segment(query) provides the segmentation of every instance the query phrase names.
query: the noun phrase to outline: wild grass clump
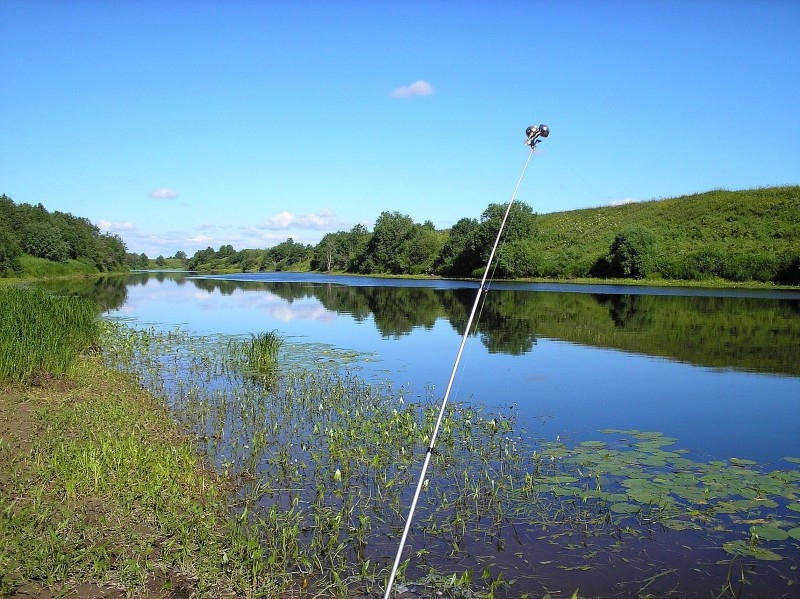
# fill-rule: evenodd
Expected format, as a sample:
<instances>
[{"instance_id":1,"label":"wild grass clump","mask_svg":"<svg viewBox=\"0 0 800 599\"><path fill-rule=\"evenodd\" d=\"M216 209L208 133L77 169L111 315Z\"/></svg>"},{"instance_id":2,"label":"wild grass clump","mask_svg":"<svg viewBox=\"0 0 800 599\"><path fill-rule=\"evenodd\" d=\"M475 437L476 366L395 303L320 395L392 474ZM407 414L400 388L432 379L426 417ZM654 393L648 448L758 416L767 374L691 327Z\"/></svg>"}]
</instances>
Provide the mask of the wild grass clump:
<instances>
[{"instance_id":1,"label":"wild grass clump","mask_svg":"<svg viewBox=\"0 0 800 599\"><path fill-rule=\"evenodd\" d=\"M283 341L275 331L258 333L257 335L251 334L250 338L245 340L232 340L229 344L228 349L234 359L243 363L246 370L254 374L271 376L276 373L279 353Z\"/></svg>"},{"instance_id":2,"label":"wild grass clump","mask_svg":"<svg viewBox=\"0 0 800 599\"><path fill-rule=\"evenodd\" d=\"M95 344L99 334L97 309L95 305L80 298L53 295L41 290L16 287L8 287L0 289L0 381L23 382L40 373L58 377L70 374L79 353Z\"/></svg>"}]
</instances>

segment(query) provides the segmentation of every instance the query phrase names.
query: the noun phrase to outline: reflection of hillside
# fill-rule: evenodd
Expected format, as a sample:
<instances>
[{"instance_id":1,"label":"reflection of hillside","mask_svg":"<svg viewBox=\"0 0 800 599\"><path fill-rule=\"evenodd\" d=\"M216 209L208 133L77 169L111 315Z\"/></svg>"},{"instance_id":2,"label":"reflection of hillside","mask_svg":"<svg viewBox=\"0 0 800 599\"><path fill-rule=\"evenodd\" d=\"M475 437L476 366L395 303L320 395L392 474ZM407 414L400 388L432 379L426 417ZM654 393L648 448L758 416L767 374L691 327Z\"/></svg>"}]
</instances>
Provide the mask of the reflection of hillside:
<instances>
[{"instance_id":1,"label":"reflection of hillside","mask_svg":"<svg viewBox=\"0 0 800 599\"><path fill-rule=\"evenodd\" d=\"M127 286L129 282L126 276L102 276L94 278L78 279L58 279L38 282L37 286L59 295L72 295L87 298L99 306L102 311L113 310L122 306L127 298Z\"/></svg>"},{"instance_id":2,"label":"reflection of hillside","mask_svg":"<svg viewBox=\"0 0 800 599\"><path fill-rule=\"evenodd\" d=\"M796 300L771 300L729 297L715 297L599 295L580 297L576 294L559 294L552 308L556 317L542 321L538 329L541 335L584 344L664 357L708 367L718 367L796 375L800 374L800 362L796 359L800 349L800 303Z\"/></svg>"},{"instance_id":3,"label":"reflection of hillside","mask_svg":"<svg viewBox=\"0 0 800 599\"><path fill-rule=\"evenodd\" d=\"M538 336L668 358L709 367L725 367L764 372L800 375L800 301L727 297L657 295L596 294L493 289L486 297L477 328L483 344L492 352L519 355L530 351ZM474 290L392 286L360 287L334 284L284 283L224 280L216 279L191 279L197 288L229 294L236 290L267 291L289 303L302 298L315 298L327 309L362 321L372 315L378 330L386 337L396 337L410 333L414 327L432 327L439 318L446 319L460 335L475 297Z\"/></svg>"}]
</instances>

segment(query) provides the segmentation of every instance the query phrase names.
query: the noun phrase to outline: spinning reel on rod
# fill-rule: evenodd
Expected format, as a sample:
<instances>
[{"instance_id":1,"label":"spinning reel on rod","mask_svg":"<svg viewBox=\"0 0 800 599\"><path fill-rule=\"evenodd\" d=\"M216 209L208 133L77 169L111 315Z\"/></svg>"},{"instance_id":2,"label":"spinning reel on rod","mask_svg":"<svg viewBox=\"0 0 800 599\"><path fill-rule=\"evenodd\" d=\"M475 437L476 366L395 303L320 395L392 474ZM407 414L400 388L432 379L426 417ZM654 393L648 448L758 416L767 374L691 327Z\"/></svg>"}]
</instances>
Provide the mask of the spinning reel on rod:
<instances>
[{"instance_id":1,"label":"spinning reel on rod","mask_svg":"<svg viewBox=\"0 0 800 599\"><path fill-rule=\"evenodd\" d=\"M546 138L549 134L549 129L547 125L541 124L538 126L529 126L526 130L527 139L523 142L535 150L535 146L542 140L539 138Z\"/></svg>"}]
</instances>

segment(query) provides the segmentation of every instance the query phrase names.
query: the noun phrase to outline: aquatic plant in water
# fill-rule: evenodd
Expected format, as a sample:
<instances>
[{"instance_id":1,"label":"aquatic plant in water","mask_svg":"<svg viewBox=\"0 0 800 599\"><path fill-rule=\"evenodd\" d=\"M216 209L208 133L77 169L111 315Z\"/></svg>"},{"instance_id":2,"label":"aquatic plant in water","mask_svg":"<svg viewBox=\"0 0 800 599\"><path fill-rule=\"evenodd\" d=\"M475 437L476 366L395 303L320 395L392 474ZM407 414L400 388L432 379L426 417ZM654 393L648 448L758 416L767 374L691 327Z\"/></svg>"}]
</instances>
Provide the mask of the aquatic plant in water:
<instances>
[{"instance_id":1,"label":"aquatic plant in water","mask_svg":"<svg viewBox=\"0 0 800 599\"><path fill-rule=\"evenodd\" d=\"M279 351L283 341L275 331L256 334L251 334L249 338L244 340L232 339L228 342L228 349L233 359L239 361L246 370L256 375L272 376L276 373Z\"/></svg>"},{"instance_id":2,"label":"aquatic plant in water","mask_svg":"<svg viewBox=\"0 0 800 599\"><path fill-rule=\"evenodd\" d=\"M757 594L788 588L797 583L800 558L800 458L790 456L770 470L744 459L705 461L674 445L678 441L659 432L602 429L596 439L574 443L545 439L524 430L513 407L495 412L466 403L449 405L412 532L401 578L409 588L456 597L501 596L511 588L514 596L542 596L554 588L585 589L593 595L643 596L676 591L683 596L733 596L750 589ZM386 384L369 384L350 372L358 358L344 354L334 368L303 368L301 363L318 364L319 345L302 361L302 346L286 346L286 356L293 356L269 386L230 363L227 340L110 327L106 355L111 364L139 375L151 390L163 396L179 419L194 431L210 462L237 484L233 502L240 527L262 543L247 555L264 555L257 567L291 573L297 584L344 596L351 587L382 589L403 524L411 488L429 440L437 410L432 389L420 393ZM691 567L682 565L686 555L691 555Z\"/></svg>"}]
</instances>

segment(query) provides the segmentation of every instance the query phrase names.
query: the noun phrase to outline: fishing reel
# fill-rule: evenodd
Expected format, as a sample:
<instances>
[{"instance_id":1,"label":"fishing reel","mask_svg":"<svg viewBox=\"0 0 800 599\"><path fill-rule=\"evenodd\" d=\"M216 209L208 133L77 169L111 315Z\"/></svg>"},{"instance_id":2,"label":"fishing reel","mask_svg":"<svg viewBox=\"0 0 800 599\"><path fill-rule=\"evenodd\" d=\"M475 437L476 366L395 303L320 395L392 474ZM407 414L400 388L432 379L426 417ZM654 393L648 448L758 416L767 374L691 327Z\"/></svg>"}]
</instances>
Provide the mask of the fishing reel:
<instances>
[{"instance_id":1,"label":"fishing reel","mask_svg":"<svg viewBox=\"0 0 800 599\"><path fill-rule=\"evenodd\" d=\"M523 144L530 146L531 149L534 149L536 145L541 141L541 138L546 138L549 134L549 129L547 125L541 124L538 126L529 126L526 130L526 135L527 137Z\"/></svg>"}]
</instances>

